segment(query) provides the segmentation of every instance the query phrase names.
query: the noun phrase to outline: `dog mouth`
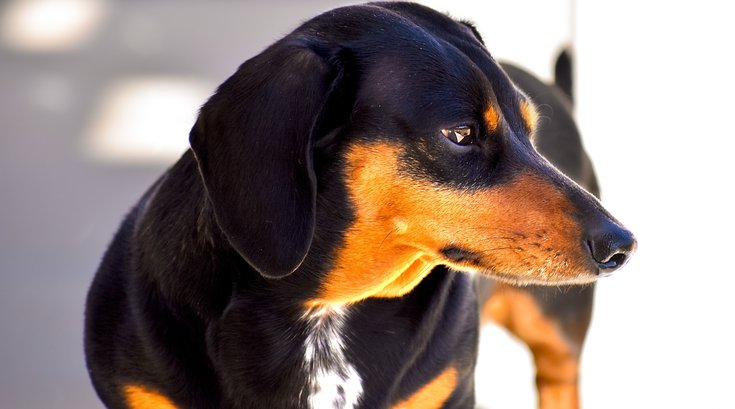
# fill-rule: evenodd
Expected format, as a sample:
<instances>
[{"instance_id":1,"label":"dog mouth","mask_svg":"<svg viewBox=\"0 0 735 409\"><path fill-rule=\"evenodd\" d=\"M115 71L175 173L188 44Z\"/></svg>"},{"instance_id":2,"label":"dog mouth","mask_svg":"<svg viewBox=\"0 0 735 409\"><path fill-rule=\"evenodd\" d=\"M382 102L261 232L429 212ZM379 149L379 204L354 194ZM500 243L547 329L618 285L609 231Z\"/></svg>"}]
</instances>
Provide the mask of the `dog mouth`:
<instances>
[{"instance_id":1,"label":"dog mouth","mask_svg":"<svg viewBox=\"0 0 735 409\"><path fill-rule=\"evenodd\" d=\"M451 245L441 249L440 254L446 259L453 263L466 264L474 265L479 267L481 264L482 257L479 253L457 246Z\"/></svg>"},{"instance_id":2,"label":"dog mouth","mask_svg":"<svg viewBox=\"0 0 735 409\"><path fill-rule=\"evenodd\" d=\"M480 275L509 284L518 286L531 285L542 285L546 286L563 285L582 285L594 283L597 279L604 275L594 268L573 268L569 266L569 262L562 258L562 262L556 263L552 260L547 260L540 265L531 261L539 261L535 256L516 265L497 266L478 252L454 245L443 247L439 252L444 260L444 264L457 271ZM493 250L522 251L521 248L508 248Z\"/></svg>"}]
</instances>

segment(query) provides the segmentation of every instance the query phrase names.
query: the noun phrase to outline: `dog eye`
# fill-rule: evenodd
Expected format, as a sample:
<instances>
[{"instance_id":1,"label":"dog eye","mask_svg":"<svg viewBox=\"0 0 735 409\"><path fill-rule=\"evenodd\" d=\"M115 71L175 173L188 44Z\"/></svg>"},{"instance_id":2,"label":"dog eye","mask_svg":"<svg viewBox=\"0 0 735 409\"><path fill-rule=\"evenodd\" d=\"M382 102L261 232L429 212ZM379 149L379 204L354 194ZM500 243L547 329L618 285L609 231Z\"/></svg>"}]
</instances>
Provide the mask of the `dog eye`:
<instances>
[{"instance_id":1,"label":"dog eye","mask_svg":"<svg viewBox=\"0 0 735 409\"><path fill-rule=\"evenodd\" d=\"M465 146L470 144L474 141L472 129L468 126L460 126L441 130L442 135L454 143L461 146Z\"/></svg>"}]
</instances>

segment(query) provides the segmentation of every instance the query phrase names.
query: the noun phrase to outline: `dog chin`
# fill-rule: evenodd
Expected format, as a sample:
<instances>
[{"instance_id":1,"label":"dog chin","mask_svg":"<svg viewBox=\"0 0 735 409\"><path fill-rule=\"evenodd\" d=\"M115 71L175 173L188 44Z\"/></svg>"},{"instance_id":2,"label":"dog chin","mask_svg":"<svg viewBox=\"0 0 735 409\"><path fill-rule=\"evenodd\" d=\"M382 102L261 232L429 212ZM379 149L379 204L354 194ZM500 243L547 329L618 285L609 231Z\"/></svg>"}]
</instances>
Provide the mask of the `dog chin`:
<instances>
[{"instance_id":1,"label":"dog chin","mask_svg":"<svg viewBox=\"0 0 735 409\"><path fill-rule=\"evenodd\" d=\"M584 273L571 276L562 274L548 273L540 275L523 274L525 275L504 272L500 272L488 269L484 269L450 266L455 270L473 275L478 275L504 283L516 286L526 286L530 285L545 286L580 285L590 285L596 282L599 278L604 276L593 272Z\"/></svg>"}]
</instances>

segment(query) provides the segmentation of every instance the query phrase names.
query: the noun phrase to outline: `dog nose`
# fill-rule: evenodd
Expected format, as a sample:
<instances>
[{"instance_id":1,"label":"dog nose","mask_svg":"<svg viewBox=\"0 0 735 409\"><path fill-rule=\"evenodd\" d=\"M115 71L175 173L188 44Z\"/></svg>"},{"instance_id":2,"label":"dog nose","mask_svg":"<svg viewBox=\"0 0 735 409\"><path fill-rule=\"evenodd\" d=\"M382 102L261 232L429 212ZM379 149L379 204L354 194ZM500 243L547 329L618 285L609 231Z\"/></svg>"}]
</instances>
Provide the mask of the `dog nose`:
<instances>
[{"instance_id":1,"label":"dog nose","mask_svg":"<svg viewBox=\"0 0 735 409\"><path fill-rule=\"evenodd\" d=\"M634 252L637 246L637 241L631 232L624 228L612 222L607 222L590 232L587 242L591 256L597 264L600 273L604 275L609 274L623 266Z\"/></svg>"}]
</instances>

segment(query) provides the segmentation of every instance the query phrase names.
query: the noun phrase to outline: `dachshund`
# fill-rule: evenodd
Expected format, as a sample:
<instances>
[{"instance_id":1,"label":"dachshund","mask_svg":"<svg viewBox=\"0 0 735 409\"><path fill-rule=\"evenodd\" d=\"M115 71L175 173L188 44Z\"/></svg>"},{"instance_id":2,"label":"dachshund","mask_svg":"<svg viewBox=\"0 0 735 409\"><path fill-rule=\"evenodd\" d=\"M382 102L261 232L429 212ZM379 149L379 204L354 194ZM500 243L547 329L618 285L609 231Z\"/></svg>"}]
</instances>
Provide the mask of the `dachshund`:
<instances>
[{"instance_id":1,"label":"dachshund","mask_svg":"<svg viewBox=\"0 0 735 409\"><path fill-rule=\"evenodd\" d=\"M315 17L246 62L204 104L190 134L191 147L141 198L124 220L101 262L88 294L85 317L85 351L90 377L101 400L109 408L423 408L470 408L474 406L474 373L480 323L494 318L530 345L537 363L541 406L547 408L575 405L578 350L587 325L593 282L625 264L636 247L635 238L582 185L594 191L596 185L563 94L519 69L495 62L474 26L416 4L396 2L342 7ZM587 285L583 290L560 294L558 286Z\"/></svg>"}]
</instances>

